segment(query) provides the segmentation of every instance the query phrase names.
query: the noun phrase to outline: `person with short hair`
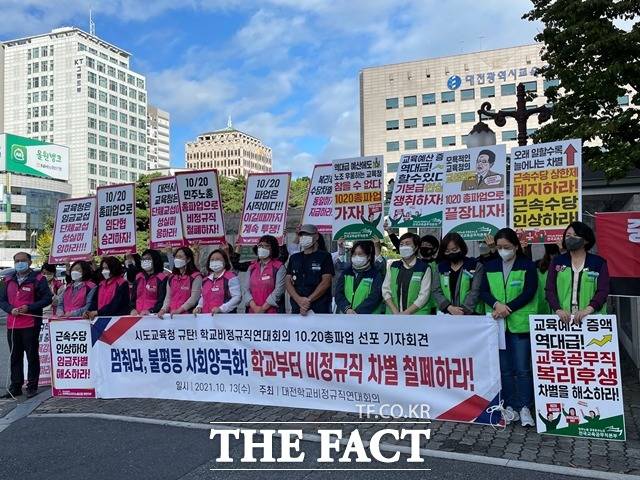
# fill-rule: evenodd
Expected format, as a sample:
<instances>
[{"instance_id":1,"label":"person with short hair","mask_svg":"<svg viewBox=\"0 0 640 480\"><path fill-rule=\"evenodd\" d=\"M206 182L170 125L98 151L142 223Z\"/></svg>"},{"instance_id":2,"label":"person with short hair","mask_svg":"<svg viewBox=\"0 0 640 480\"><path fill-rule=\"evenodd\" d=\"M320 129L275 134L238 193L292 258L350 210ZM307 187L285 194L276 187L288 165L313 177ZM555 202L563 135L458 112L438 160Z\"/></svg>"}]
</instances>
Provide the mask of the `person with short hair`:
<instances>
[{"instance_id":1,"label":"person with short hair","mask_svg":"<svg viewBox=\"0 0 640 480\"><path fill-rule=\"evenodd\" d=\"M240 284L238 276L234 273L232 267L227 250L220 248L211 252L208 258L207 267L209 274L202 281L201 295L197 305L194 310L194 314L205 313L217 314L222 313L236 313L242 297Z\"/></svg>"},{"instance_id":2,"label":"person with short hair","mask_svg":"<svg viewBox=\"0 0 640 480\"><path fill-rule=\"evenodd\" d=\"M60 294L60 299L58 311L59 318L81 318L90 308L97 287L92 280L92 276L93 272L89 263L81 260L73 263L70 269L70 275L71 283L64 286Z\"/></svg>"},{"instance_id":3,"label":"person with short hair","mask_svg":"<svg viewBox=\"0 0 640 480\"><path fill-rule=\"evenodd\" d=\"M336 288L335 300L338 313L355 314L376 314L383 312L384 304L382 298L382 292L383 274L375 264L376 253L374 243L370 241L358 241L352 246L351 265L346 267L340 272Z\"/></svg>"},{"instance_id":4,"label":"person with short hair","mask_svg":"<svg viewBox=\"0 0 640 480\"><path fill-rule=\"evenodd\" d=\"M110 256L104 256L100 264L100 270L103 278L100 282L97 287L96 293L92 299L89 310L85 314L86 318L92 319L98 316L117 316L128 315L130 312L130 298L129 285L127 281L124 277L124 271L122 263L116 257Z\"/></svg>"},{"instance_id":5,"label":"person with short hair","mask_svg":"<svg viewBox=\"0 0 640 480\"><path fill-rule=\"evenodd\" d=\"M140 271L135 276L131 290L131 315L144 315L155 314L159 312L165 300L167 281L168 276L164 273L164 264L160 252L152 249L147 249L143 253L140 259Z\"/></svg>"},{"instance_id":6,"label":"person with short hair","mask_svg":"<svg viewBox=\"0 0 640 480\"><path fill-rule=\"evenodd\" d=\"M196 307L201 295L202 281L202 276L198 270L195 263L195 257L193 251L187 247L179 247L174 254L174 264L172 272L167 282L166 294L163 305L158 314L158 318L163 318L166 313L170 313L171 315L189 313Z\"/></svg>"},{"instance_id":7,"label":"person with short hair","mask_svg":"<svg viewBox=\"0 0 640 480\"><path fill-rule=\"evenodd\" d=\"M283 310L286 268L280 259L280 247L276 238L271 235L263 235L253 249L258 258L250 264L243 288L243 296L247 309L247 313L268 313L273 314Z\"/></svg>"},{"instance_id":8,"label":"person with short hair","mask_svg":"<svg viewBox=\"0 0 640 480\"><path fill-rule=\"evenodd\" d=\"M44 263L41 269L41 273L46 279L53 296L51 305L44 308L43 311L43 315L47 316L51 315L56 316L57 307L59 302L59 293L64 283L60 279L56 278L57 269L55 264Z\"/></svg>"}]
</instances>

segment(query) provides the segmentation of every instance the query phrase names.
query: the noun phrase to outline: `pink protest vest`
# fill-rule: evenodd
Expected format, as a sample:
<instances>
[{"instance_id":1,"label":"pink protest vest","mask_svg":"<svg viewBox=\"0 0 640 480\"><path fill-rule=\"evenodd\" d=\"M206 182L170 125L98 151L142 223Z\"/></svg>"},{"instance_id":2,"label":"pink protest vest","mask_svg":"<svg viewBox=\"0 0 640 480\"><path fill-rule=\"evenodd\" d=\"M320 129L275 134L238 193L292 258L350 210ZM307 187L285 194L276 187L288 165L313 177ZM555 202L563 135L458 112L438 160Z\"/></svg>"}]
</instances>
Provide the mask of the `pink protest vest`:
<instances>
[{"instance_id":1,"label":"pink protest vest","mask_svg":"<svg viewBox=\"0 0 640 480\"><path fill-rule=\"evenodd\" d=\"M62 286L62 282L58 279L54 277L51 281L48 281L48 284L51 291L54 296L58 294L58 292ZM54 317L56 315L57 307L58 306L52 303L51 308L51 313Z\"/></svg>"},{"instance_id":2,"label":"pink protest vest","mask_svg":"<svg viewBox=\"0 0 640 480\"><path fill-rule=\"evenodd\" d=\"M36 283L25 281L20 286L15 278L11 277L5 281L8 301L13 308L16 308L34 303L35 297ZM7 329L16 329L31 328L35 326L35 317L24 315L19 315L7 314ZM39 274L36 278L36 282L42 278Z\"/></svg>"},{"instance_id":3,"label":"pink protest vest","mask_svg":"<svg viewBox=\"0 0 640 480\"><path fill-rule=\"evenodd\" d=\"M158 301L157 294L158 296L158 286L167 276L162 272L148 276L142 272L137 274L136 279L136 303L135 307L138 312L151 309Z\"/></svg>"},{"instance_id":4,"label":"pink protest vest","mask_svg":"<svg viewBox=\"0 0 640 480\"><path fill-rule=\"evenodd\" d=\"M62 310L64 314L68 314L85 306L86 302L87 296L92 289L95 288L95 283L88 281L82 284L80 288L74 289L74 284L68 284L63 294L62 305Z\"/></svg>"},{"instance_id":5,"label":"pink protest vest","mask_svg":"<svg viewBox=\"0 0 640 480\"><path fill-rule=\"evenodd\" d=\"M102 281L99 286L98 291L98 309L101 309L112 301L115 295L117 290L122 284L126 283L126 280L121 277L117 277Z\"/></svg>"},{"instance_id":6,"label":"pink protest vest","mask_svg":"<svg viewBox=\"0 0 640 480\"><path fill-rule=\"evenodd\" d=\"M256 305L260 306L264 304L269 296L275 290L277 272L284 265L278 260L272 259L261 272L260 262L256 261L251 264L249 268L249 287L251 295ZM277 313L276 307L272 307L265 313Z\"/></svg>"},{"instance_id":7,"label":"pink protest vest","mask_svg":"<svg viewBox=\"0 0 640 480\"><path fill-rule=\"evenodd\" d=\"M214 307L219 307L230 300L231 296L229 290L229 280L237 276L232 271L225 271L223 275L217 278L212 279L208 276L203 280L202 291L203 304L202 309L203 313L211 313Z\"/></svg>"},{"instance_id":8,"label":"pink protest vest","mask_svg":"<svg viewBox=\"0 0 640 480\"><path fill-rule=\"evenodd\" d=\"M189 298L191 294L191 287L194 279L200 276L200 272L195 272L190 275L178 275L172 274L169 280L171 293L170 306L170 311L173 312L182 306Z\"/></svg>"}]
</instances>

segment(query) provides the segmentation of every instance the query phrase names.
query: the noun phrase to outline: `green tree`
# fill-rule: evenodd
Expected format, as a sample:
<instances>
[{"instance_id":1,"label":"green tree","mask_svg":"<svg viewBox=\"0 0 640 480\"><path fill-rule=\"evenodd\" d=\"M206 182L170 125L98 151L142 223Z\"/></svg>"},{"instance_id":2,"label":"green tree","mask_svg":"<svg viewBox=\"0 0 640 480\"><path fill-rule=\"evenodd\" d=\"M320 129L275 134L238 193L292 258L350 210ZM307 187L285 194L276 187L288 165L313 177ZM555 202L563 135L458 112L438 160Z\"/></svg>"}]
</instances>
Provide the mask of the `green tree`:
<instances>
[{"instance_id":1,"label":"green tree","mask_svg":"<svg viewBox=\"0 0 640 480\"><path fill-rule=\"evenodd\" d=\"M628 109L622 110L617 98L631 94L631 88L640 92L640 23L636 20L640 12L640 2L636 0L532 0L533 8L522 18L542 22L545 28L534 38L545 45L542 58L548 65L541 72L546 79L559 79L560 85L547 88L546 95L553 104L553 120L540 128L535 135L535 140L546 141L581 137L585 142L600 139L602 146L583 146L583 158L592 169L604 172L608 179L623 178L629 170L640 165L640 95L635 95ZM620 28L619 21L636 22L627 30Z\"/></svg>"},{"instance_id":2,"label":"green tree","mask_svg":"<svg viewBox=\"0 0 640 480\"><path fill-rule=\"evenodd\" d=\"M242 177L232 177L234 178L219 176L219 182L220 192L223 205L223 209L225 213L240 213L243 208L245 187L246 185L246 180Z\"/></svg>"},{"instance_id":3,"label":"green tree","mask_svg":"<svg viewBox=\"0 0 640 480\"><path fill-rule=\"evenodd\" d=\"M310 183L310 178L305 176L292 180L290 188L289 201L289 208L300 208L304 207L305 202Z\"/></svg>"},{"instance_id":4,"label":"green tree","mask_svg":"<svg viewBox=\"0 0 640 480\"><path fill-rule=\"evenodd\" d=\"M155 178L161 177L161 173L155 172L155 173L140 176L135 188L136 216L136 241L137 251L141 252L148 248L149 230L150 232L149 219L149 207L150 181Z\"/></svg>"},{"instance_id":5,"label":"green tree","mask_svg":"<svg viewBox=\"0 0 640 480\"><path fill-rule=\"evenodd\" d=\"M36 250L37 258L39 263L43 263L48 262L48 259L52 245L53 237L53 217L47 217L44 222L43 228L38 234L36 242Z\"/></svg>"}]
</instances>

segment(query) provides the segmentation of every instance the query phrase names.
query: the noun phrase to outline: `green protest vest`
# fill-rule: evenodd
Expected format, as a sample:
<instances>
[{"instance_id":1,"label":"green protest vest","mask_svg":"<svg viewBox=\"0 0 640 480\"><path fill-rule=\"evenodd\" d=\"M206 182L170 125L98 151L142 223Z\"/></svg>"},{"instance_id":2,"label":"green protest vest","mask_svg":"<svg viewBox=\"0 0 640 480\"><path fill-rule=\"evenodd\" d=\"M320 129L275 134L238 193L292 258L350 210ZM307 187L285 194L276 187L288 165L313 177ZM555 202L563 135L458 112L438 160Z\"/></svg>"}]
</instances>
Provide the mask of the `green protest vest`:
<instances>
[{"instance_id":1,"label":"green protest vest","mask_svg":"<svg viewBox=\"0 0 640 480\"><path fill-rule=\"evenodd\" d=\"M431 294L427 303L425 307L429 310L429 314L436 314L437 312L437 304L433 296ZM435 262L434 261L429 263L429 267L430 267L432 272L436 271L437 273L437 266Z\"/></svg>"},{"instance_id":2,"label":"green protest vest","mask_svg":"<svg viewBox=\"0 0 640 480\"><path fill-rule=\"evenodd\" d=\"M373 278L363 278L359 283L354 293L355 276L351 275L345 275L344 280L344 293L346 298L350 301L351 309L355 310L370 294L373 282ZM381 304L376 307L372 313L381 313L382 311L383 305Z\"/></svg>"},{"instance_id":3,"label":"green protest vest","mask_svg":"<svg viewBox=\"0 0 640 480\"><path fill-rule=\"evenodd\" d=\"M517 298L524 290L526 270L512 270L505 282L502 271L486 273L491 293L495 297L498 302L505 304ZM506 322L507 329L513 333L529 333L529 315L537 314L537 298L534 296L533 300L519 310L513 312L507 317ZM491 311L493 308L492 304L486 306L487 311Z\"/></svg>"},{"instance_id":4,"label":"green protest vest","mask_svg":"<svg viewBox=\"0 0 640 480\"><path fill-rule=\"evenodd\" d=\"M460 303L463 304L470 290L474 274L468 271L463 269L461 273L460 282ZM449 279L450 279L449 275L439 272L441 290L449 302L452 302ZM479 301L475 308L475 313L482 315L485 314L484 304Z\"/></svg>"},{"instance_id":5,"label":"green protest vest","mask_svg":"<svg viewBox=\"0 0 640 480\"><path fill-rule=\"evenodd\" d=\"M551 309L546 298L546 292L545 290L547 278L547 272L542 272L538 270L537 272L538 278L538 286L536 294L537 304L537 313L542 314L551 314Z\"/></svg>"},{"instance_id":6,"label":"green protest vest","mask_svg":"<svg viewBox=\"0 0 640 480\"><path fill-rule=\"evenodd\" d=\"M585 267L580 274L580 278L578 284L578 309L583 310L588 306L596 292L599 272L590 270ZM569 265L557 272L556 285L559 302L562 310L571 312L571 306L573 282L573 270ZM605 303L599 311L593 312L596 314L607 314L606 304Z\"/></svg>"},{"instance_id":7,"label":"green protest vest","mask_svg":"<svg viewBox=\"0 0 640 480\"><path fill-rule=\"evenodd\" d=\"M407 297L407 307L413 304L420 293L421 283L424 275L430 273L428 269L429 265L425 263L428 268L424 271L414 271L410 280ZM397 265L398 262L393 262L390 268L390 280L392 299L396 306L400 307L399 300L399 291L398 280L399 268ZM418 314L429 315L431 313L428 301L427 304L418 310L413 314ZM386 307L386 314L393 314L390 308ZM417 260L416 267L418 264L419 260Z\"/></svg>"}]
</instances>

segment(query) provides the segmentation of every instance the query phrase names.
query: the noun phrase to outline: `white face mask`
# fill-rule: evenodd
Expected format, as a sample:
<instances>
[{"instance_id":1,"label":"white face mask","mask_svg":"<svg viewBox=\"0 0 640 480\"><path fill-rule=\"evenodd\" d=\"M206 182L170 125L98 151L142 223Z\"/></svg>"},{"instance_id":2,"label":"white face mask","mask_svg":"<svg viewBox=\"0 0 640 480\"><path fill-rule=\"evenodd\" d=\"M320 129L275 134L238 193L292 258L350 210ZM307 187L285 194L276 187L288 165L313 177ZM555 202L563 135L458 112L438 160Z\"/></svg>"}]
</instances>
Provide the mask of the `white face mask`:
<instances>
[{"instance_id":1,"label":"white face mask","mask_svg":"<svg viewBox=\"0 0 640 480\"><path fill-rule=\"evenodd\" d=\"M224 262L223 262L219 260L214 260L209 263L210 268L213 272L218 273L224 269Z\"/></svg>"},{"instance_id":2,"label":"white face mask","mask_svg":"<svg viewBox=\"0 0 640 480\"><path fill-rule=\"evenodd\" d=\"M498 248L498 252L500 256L504 261L508 261L512 259L515 255L515 250L499 249Z\"/></svg>"},{"instance_id":3,"label":"white face mask","mask_svg":"<svg viewBox=\"0 0 640 480\"><path fill-rule=\"evenodd\" d=\"M258 247L257 252L258 258L263 259L264 259L268 258L270 254L270 250L262 247Z\"/></svg>"},{"instance_id":4,"label":"white face mask","mask_svg":"<svg viewBox=\"0 0 640 480\"><path fill-rule=\"evenodd\" d=\"M142 259L141 264L142 269L148 272L152 271L153 269L153 261L151 260L143 260Z\"/></svg>"},{"instance_id":5,"label":"white face mask","mask_svg":"<svg viewBox=\"0 0 640 480\"><path fill-rule=\"evenodd\" d=\"M186 260L178 258L175 258L174 261L174 267L178 269L182 268L186 266Z\"/></svg>"},{"instance_id":6,"label":"white face mask","mask_svg":"<svg viewBox=\"0 0 640 480\"><path fill-rule=\"evenodd\" d=\"M363 267L367 265L369 261L369 258L365 256L357 255L351 257L351 261L354 268L358 269Z\"/></svg>"},{"instance_id":7,"label":"white face mask","mask_svg":"<svg viewBox=\"0 0 640 480\"><path fill-rule=\"evenodd\" d=\"M414 255L415 251L415 248L410 246L404 246L404 245L399 247L399 252L401 257L405 259L410 257Z\"/></svg>"},{"instance_id":8,"label":"white face mask","mask_svg":"<svg viewBox=\"0 0 640 480\"><path fill-rule=\"evenodd\" d=\"M82 277L82 272L76 271L71 271L70 275L72 280L72 281L76 282L81 281Z\"/></svg>"},{"instance_id":9,"label":"white face mask","mask_svg":"<svg viewBox=\"0 0 640 480\"><path fill-rule=\"evenodd\" d=\"M111 274L109 270L102 270L102 274L105 279L109 279L111 276Z\"/></svg>"},{"instance_id":10,"label":"white face mask","mask_svg":"<svg viewBox=\"0 0 640 480\"><path fill-rule=\"evenodd\" d=\"M308 235L300 236L299 243L301 250L305 250L309 248L313 245L314 241L313 236Z\"/></svg>"}]
</instances>

